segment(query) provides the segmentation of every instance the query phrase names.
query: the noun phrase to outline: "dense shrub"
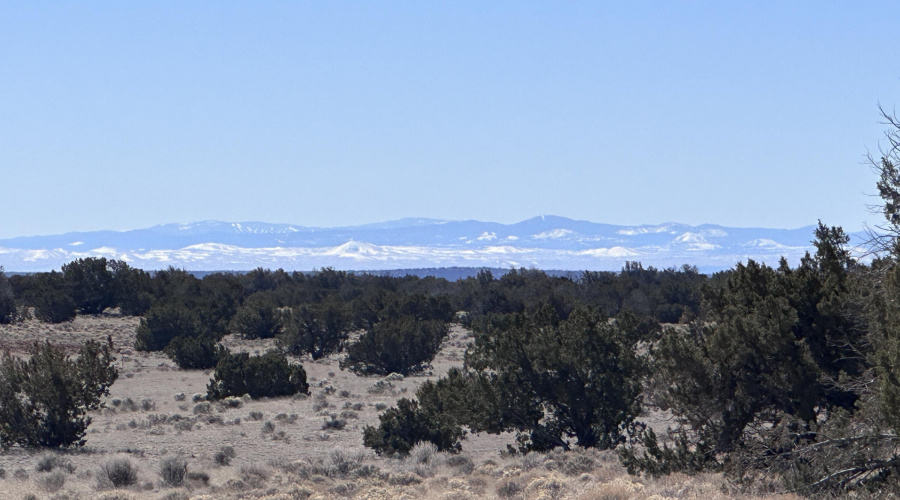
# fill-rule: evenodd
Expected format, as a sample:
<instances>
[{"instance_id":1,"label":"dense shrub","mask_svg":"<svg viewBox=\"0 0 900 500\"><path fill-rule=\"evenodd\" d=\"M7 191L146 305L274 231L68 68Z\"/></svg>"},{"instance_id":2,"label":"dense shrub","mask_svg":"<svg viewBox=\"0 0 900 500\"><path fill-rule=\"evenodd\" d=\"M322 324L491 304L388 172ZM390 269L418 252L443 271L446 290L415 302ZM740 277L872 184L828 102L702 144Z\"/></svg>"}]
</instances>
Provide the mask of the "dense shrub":
<instances>
[{"instance_id":1,"label":"dense shrub","mask_svg":"<svg viewBox=\"0 0 900 500\"><path fill-rule=\"evenodd\" d=\"M72 297L67 283L64 279L62 274L55 272L38 275L29 293L28 301L34 308L34 316L41 321L51 323L60 323L73 320L76 315L76 305Z\"/></svg>"},{"instance_id":2,"label":"dense shrub","mask_svg":"<svg viewBox=\"0 0 900 500\"><path fill-rule=\"evenodd\" d=\"M280 311L272 301L251 296L237 311L231 322L231 331L243 334L244 338L250 339L271 338L281 333L282 328L281 315Z\"/></svg>"},{"instance_id":3,"label":"dense shrub","mask_svg":"<svg viewBox=\"0 0 900 500\"><path fill-rule=\"evenodd\" d=\"M417 443L426 442L434 444L439 451L458 452L461 448L459 443L464 434L462 428L449 419L442 416L423 411L415 400L404 398L398 401L396 407L389 408L379 416L379 427L368 426L364 427L364 445L372 449L380 455L392 456L398 454L405 457Z\"/></svg>"},{"instance_id":4,"label":"dense shrub","mask_svg":"<svg viewBox=\"0 0 900 500\"><path fill-rule=\"evenodd\" d=\"M115 293L114 276L108 266L112 263L103 258L90 257L75 260L62 266L62 272L71 292L71 297L75 303L77 309L83 314L99 314L107 308L115 305Z\"/></svg>"},{"instance_id":5,"label":"dense shrub","mask_svg":"<svg viewBox=\"0 0 900 500\"><path fill-rule=\"evenodd\" d=\"M16 303L12 287L9 282L4 273L4 269L0 265L0 324L7 324L14 323L17 318L17 310Z\"/></svg>"},{"instance_id":6,"label":"dense shrub","mask_svg":"<svg viewBox=\"0 0 900 500\"><path fill-rule=\"evenodd\" d=\"M349 346L347 359L341 362L341 368L348 368L360 374L382 374L399 373L405 375L425 369L440 349L441 342L449 332L448 324L440 321L418 321L411 318L405 318L400 320L376 323L370 331L362 335L356 343Z\"/></svg>"},{"instance_id":7,"label":"dense shrub","mask_svg":"<svg viewBox=\"0 0 900 500\"><path fill-rule=\"evenodd\" d=\"M171 487L177 487L183 484L188 469L188 465L185 459L178 457L167 457L160 463L159 474L161 479L164 484Z\"/></svg>"},{"instance_id":8,"label":"dense shrub","mask_svg":"<svg viewBox=\"0 0 900 500\"><path fill-rule=\"evenodd\" d=\"M227 466L231 464L231 461L236 455L235 449L231 446L223 446L220 450L214 453L213 457L215 462L219 465L223 466Z\"/></svg>"},{"instance_id":9,"label":"dense shrub","mask_svg":"<svg viewBox=\"0 0 900 500\"><path fill-rule=\"evenodd\" d=\"M594 309L576 308L565 321L559 318L553 306L547 305L533 314L516 314L490 318L475 325L475 343L466 352L466 371L451 370L445 378L422 384L417 394L421 407L433 414L446 415L474 431L491 433L516 432L520 451L543 451L558 447L569 449L574 445L609 449L621 443L641 410L641 360L635 355L634 333L623 331Z\"/></svg>"},{"instance_id":10,"label":"dense shrub","mask_svg":"<svg viewBox=\"0 0 900 500\"><path fill-rule=\"evenodd\" d=\"M198 337L202 331L200 321L194 312L183 305L176 303L166 303L153 306L141 320L136 332L135 348L144 351L159 351L165 349L174 338L178 337L191 338Z\"/></svg>"},{"instance_id":11,"label":"dense shrub","mask_svg":"<svg viewBox=\"0 0 900 500\"><path fill-rule=\"evenodd\" d=\"M431 320L449 322L454 319L455 311L448 297L444 295L440 296L427 296L419 293L395 296L385 301L383 308L377 313L380 321L398 320L405 318L411 318L421 321L427 321Z\"/></svg>"},{"instance_id":12,"label":"dense shrub","mask_svg":"<svg viewBox=\"0 0 900 500\"><path fill-rule=\"evenodd\" d=\"M243 288L235 275L224 273L215 273L206 276L201 280L199 294L186 296L183 301L196 313L206 333L220 337L228 332L228 327L239 306L243 293Z\"/></svg>"},{"instance_id":13,"label":"dense shrub","mask_svg":"<svg viewBox=\"0 0 900 500\"><path fill-rule=\"evenodd\" d=\"M151 307L153 303L152 295L144 291L140 291L133 294L126 295L120 299L119 303L120 313L127 316L143 316Z\"/></svg>"},{"instance_id":14,"label":"dense shrub","mask_svg":"<svg viewBox=\"0 0 900 500\"><path fill-rule=\"evenodd\" d=\"M66 457L53 453L51 453L41 458L35 468L39 472L51 472L57 469L61 469L70 474L75 472L76 466Z\"/></svg>"},{"instance_id":15,"label":"dense shrub","mask_svg":"<svg viewBox=\"0 0 900 500\"><path fill-rule=\"evenodd\" d=\"M152 294L152 279L150 275L142 270L132 268L122 261L111 261L110 266L114 275L114 282L116 303L122 314L130 316L141 316L147 312L153 303L154 298Z\"/></svg>"},{"instance_id":16,"label":"dense shrub","mask_svg":"<svg viewBox=\"0 0 900 500\"><path fill-rule=\"evenodd\" d=\"M301 365L291 365L282 353L271 351L261 356L251 356L247 353L239 353L233 354L226 351L220 355L213 378L207 386L207 397L212 400L247 394L254 398L283 396L297 394L309 394L305 371Z\"/></svg>"},{"instance_id":17,"label":"dense shrub","mask_svg":"<svg viewBox=\"0 0 900 500\"><path fill-rule=\"evenodd\" d=\"M5 354L0 362L0 445L7 447L15 444L27 447L57 447L80 446L84 444L85 430L92 420L84 415L89 410L96 410L102 406L101 398L108 395L108 388L117 378L118 372L112 365L113 361L111 341L102 345L92 340L83 345L76 359L69 358L62 349L47 343L34 343L28 351L29 359L25 360Z\"/></svg>"},{"instance_id":18,"label":"dense shrub","mask_svg":"<svg viewBox=\"0 0 900 500\"><path fill-rule=\"evenodd\" d=\"M76 316L76 307L74 302L63 290L44 290L34 303L34 316L41 321L54 324L72 321Z\"/></svg>"},{"instance_id":19,"label":"dense shrub","mask_svg":"<svg viewBox=\"0 0 900 500\"><path fill-rule=\"evenodd\" d=\"M284 316L284 333L278 336L276 343L280 349L289 354L295 355L310 354L313 359L319 359L330 354L342 351L349 334L350 323L340 305L333 303L314 305L306 305L294 308Z\"/></svg>"},{"instance_id":20,"label":"dense shrub","mask_svg":"<svg viewBox=\"0 0 900 500\"><path fill-rule=\"evenodd\" d=\"M177 337L173 339L165 349L166 355L176 363L181 369L207 369L214 368L217 364L220 353L223 348L219 347L216 340L207 336L199 337Z\"/></svg>"},{"instance_id":21,"label":"dense shrub","mask_svg":"<svg viewBox=\"0 0 900 500\"><path fill-rule=\"evenodd\" d=\"M136 484L138 480L138 468L130 460L123 458L118 459L114 459L105 463L100 467L101 473L97 478L103 486L111 486L115 488L122 488L132 486Z\"/></svg>"}]
</instances>

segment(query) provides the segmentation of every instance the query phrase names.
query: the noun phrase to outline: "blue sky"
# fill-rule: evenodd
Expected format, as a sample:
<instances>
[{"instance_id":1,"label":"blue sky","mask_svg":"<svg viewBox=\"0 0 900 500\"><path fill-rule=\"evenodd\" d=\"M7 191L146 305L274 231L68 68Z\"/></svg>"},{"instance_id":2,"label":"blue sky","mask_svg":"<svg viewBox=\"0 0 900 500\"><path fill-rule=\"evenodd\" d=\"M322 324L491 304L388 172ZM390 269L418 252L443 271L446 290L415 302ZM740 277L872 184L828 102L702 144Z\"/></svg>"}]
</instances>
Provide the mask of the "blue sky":
<instances>
[{"instance_id":1,"label":"blue sky","mask_svg":"<svg viewBox=\"0 0 900 500\"><path fill-rule=\"evenodd\" d=\"M102 229L130 229L162 223L207 220L286 222L311 226L351 225L408 217L518 221L544 213L616 224L675 222L793 228L823 222L855 230L878 219L867 212L876 179L862 163L867 150L876 151L883 131L876 106L900 107L900 46L897 42L898 2L671 2L514 2L0 2L0 237Z\"/></svg>"}]
</instances>

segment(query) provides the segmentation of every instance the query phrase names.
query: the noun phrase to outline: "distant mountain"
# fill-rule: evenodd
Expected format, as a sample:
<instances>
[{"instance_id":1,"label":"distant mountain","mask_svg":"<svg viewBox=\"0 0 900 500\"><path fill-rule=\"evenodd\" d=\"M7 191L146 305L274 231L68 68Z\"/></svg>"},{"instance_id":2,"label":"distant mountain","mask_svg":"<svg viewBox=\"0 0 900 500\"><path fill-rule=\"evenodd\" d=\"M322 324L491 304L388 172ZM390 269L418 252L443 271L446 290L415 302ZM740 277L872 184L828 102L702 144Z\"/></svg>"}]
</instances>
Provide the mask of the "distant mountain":
<instances>
[{"instance_id":1,"label":"distant mountain","mask_svg":"<svg viewBox=\"0 0 900 500\"><path fill-rule=\"evenodd\" d=\"M216 221L161 225L130 231L101 231L0 239L0 264L8 271L31 272L55 269L76 258L93 256L124 260L134 267L150 270L172 266L197 271L222 270L247 270L259 267L302 271L325 267L359 270L450 267L530 267L561 270L618 270L629 260L660 268L691 264L706 272L726 269L749 258L775 266L782 255L795 265L812 244L814 225L796 229L734 228L707 224L696 226L674 223L634 226L609 225L554 216L541 216L513 224L472 221L454 221L415 218L349 227L323 228L256 222L235 223ZM856 232L850 244L861 244L865 235Z\"/></svg>"}]
</instances>

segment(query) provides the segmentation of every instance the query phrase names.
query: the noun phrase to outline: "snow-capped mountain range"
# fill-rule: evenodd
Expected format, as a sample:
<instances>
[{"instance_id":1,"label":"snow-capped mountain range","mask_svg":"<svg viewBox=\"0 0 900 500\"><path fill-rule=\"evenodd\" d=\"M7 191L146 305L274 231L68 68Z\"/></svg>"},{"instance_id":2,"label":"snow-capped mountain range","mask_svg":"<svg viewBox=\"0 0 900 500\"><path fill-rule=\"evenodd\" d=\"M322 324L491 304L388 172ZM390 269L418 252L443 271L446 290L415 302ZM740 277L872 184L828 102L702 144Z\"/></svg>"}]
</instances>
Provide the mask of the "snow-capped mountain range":
<instances>
[{"instance_id":1,"label":"snow-capped mountain range","mask_svg":"<svg viewBox=\"0 0 900 500\"><path fill-rule=\"evenodd\" d=\"M794 266L812 246L814 226L792 229L734 228L707 224L696 226L674 223L634 226L609 225L554 216L541 216L513 224L472 221L456 221L413 218L351 227L323 228L256 222L235 223L216 221L162 225L130 231L101 231L0 239L0 265L13 272L49 271L80 257L103 257L122 260L148 271L173 266L193 271L236 270L263 268L306 271L326 267L350 270L380 270L445 267L537 268L559 270L620 270L626 261L638 261L647 266L662 268L692 264L706 272L727 269L748 258L776 265L782 255ZM860 245L866 237L861 233L853 233L850 245Z\"/></svg>"}]
</instances>

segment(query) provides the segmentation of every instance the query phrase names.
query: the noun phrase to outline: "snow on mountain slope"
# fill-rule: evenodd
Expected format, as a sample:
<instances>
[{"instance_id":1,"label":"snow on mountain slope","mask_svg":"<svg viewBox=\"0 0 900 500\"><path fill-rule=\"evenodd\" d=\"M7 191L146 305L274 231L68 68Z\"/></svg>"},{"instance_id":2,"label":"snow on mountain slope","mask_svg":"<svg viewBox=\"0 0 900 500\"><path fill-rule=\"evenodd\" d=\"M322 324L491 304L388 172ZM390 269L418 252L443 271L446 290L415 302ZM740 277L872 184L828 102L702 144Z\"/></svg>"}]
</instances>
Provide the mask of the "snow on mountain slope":
<instances>
[{"instance_id":1,"label":"snow on mountain slope","mask_svg":"<svg viewBox=\"0 0 900 500\"><path fill-rule=\"evenodd\" d=\"M247 270L259 267L307 270L329 266L342 269L371 270L429 267L528 267L565 270L618 270L629 260L660 268L692 264L707 272L729 268L738 262L751 259L775 265L783 254L793 265L811 248L813 226L798 229L732 228L712 225L690 226L676 223L636 226L617 226L543 215L514 224L473 221L452 221L416 218L350 227L317 228L286 224L207 221L184 224L167 224L131 231L100 231L0 240L0 264L8 271L46 271L78 258L93 256L124 260L136 267L151 270L174 266L194 270ZM863 236L854 234L851 244L859 244Z\"/></svg>"}]
</instances>

